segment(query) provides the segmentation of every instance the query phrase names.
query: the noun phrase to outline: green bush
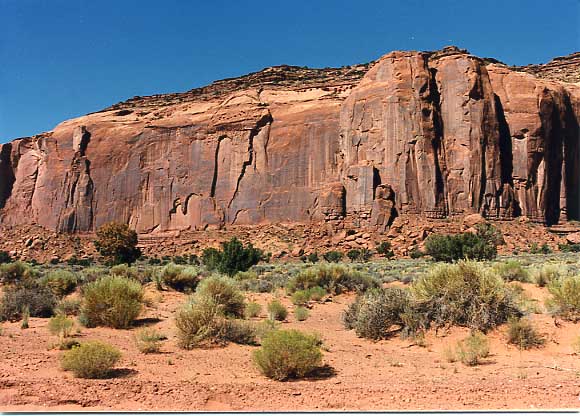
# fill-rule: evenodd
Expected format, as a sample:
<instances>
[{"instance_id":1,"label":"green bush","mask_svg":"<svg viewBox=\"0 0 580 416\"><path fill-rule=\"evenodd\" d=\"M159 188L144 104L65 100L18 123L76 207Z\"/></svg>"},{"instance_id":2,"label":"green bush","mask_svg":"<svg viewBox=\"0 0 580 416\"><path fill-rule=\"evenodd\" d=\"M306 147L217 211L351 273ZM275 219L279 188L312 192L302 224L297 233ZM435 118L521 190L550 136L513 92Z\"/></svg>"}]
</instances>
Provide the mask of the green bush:
<instances>
[{"instance_id":1,"label":"green bush","mask_svg":"<svg viewBox=\"0 0 580 416\"><path fill-rule=\"evenodd\" d=\"M85 288L81 308L81 313L82 321L87 327L106 326L114 328L128 328L141 312L143 299L143 291L141 285L137 282L133 280L121 277L111 276L107 276L88 284Z\"/></svg>"},{"instance_id":2,"label":"green bush","mask_svg":"<svg viewBox=\"0 0 580 416\"><path fill-rule=\"evenodd\" d=\"M272 282L268 280L262 279L247 279L239 282L238 286L241 290L249 292L264 293L268 293L273 291L274 287Z\"/></svg>"},{"instance_id":3,"label":"green bush","mask_svg":"<svg viewBox=\"0 0 580 416\"><path fill-rule=\"evenodd\" d=\"M316 263L319 261L319 257L317 252L313 252L309 254L308 254L306 258L308 262L312 263Z\"/></svg>"},{"instance_id":4,"label":"green bush","mask_svg":"<svg viewBox=\"0 0 580 416\"><path fill-rule=\"evenodd\" d=\"M244 314L246 318L254 318L259 316L262 310L262 306L259 304L255 302L250 302L246 304L245 308L245 312Z\"/></svg>"},{"instance_id":5,"label":"green bush","mask_svg":"<svg viewBox=\"0 0 580 416\"><path fill-rule=\"evenodd\" d=\"M342 318L346 328L355 330L356 336L375 340L386 339L396 332L406 327L405 319L410 310L410 298L407 290L397 288L372 289L357 297L355 302L350 305Z\"/></svg>"},{"instance_id":6,"label":"green bush","mask_svg":"<svg viewBox=\"0 0 580 416\"><path fill-rule=\"evenodd\" d=\"M223 313L227 316L231 316L240 318L244 316L245 304L244 296L237 287L236 283L232 278L216 275L203 279L200 283L196 291L196 297L206 297L214 300L219 305L223 306Z\"/></svg>"},{"instance_id":7,"label":"green bush","mask_svg":"<svg viewBox=\"0 0 580 416\"><path fill-rule=\"evenodd\" d=\"M426 239L425 244L426 253L436 261L452 262L458 260L466 259L479 260L491 260L497 256L497 241L495 237L478 233L476 234L467 232L462 234L450 235L432 234Z\"/></svg>"},{"instance_id":8,"label":"green bush","mask_svg":"<svg viewBox=\"0 0 580 416\"><path fill-rule=\"evenodd\" d=\"M548 287L549 292L552 296L546 302L548 309L552 315L574 322L580 321L580 276L569 276L552 280Z\"/></svg>"},{"instance_id":9,"label":"green bush","mask_svg":"<svg viewBox=\"0 0 580 416\"><path fill-rule=\"evenodd\" d=\"M225 342L225 318L223 314L223 306L218 304L212 297L202 297L196 298L191 302L185 305L178 310L175 317L177 332L178 344L181 348L190 349L205 345L220 344Z\"/></svg>"},{"instance_id":10,"label":"green bush","mask_svg":"<svg viewBox=\"0 0 580 416\"><path fill-rule=\"evenodd\" d=\"M528 319L509 318L507 333L508 343L517 346L520 350L540 347L545 344L545 339L539 334Z\"/></svg>"},{"instance_id":11,"label":"green bush","mask_svg":"<svg viewBox=\"0 0 580 416\"><path fill-rule=\"evenodd\" d=\"M169 262L161 271L161 278L164 284L175 290L182 292L188 290L194 291L200 281L201 270L194 266L179 266Z\"/></svg>"},{"instance_id":12,"label":"green bush","mask_svg":"<svg viewBox=\"0 0 580 416\"><path fill-rule=\"evenodd\" d=\"M527 271L518 261L512 260L505 261L507 262L498 263L493 266L495 272L506 281L510 282L513 281L524 282L528 282L530 279L529 273Z\"/></svg>"},{"instance_id":13,"label":"green bush","mask_svg":"<svg viewBox=\"0 0 580 416\"><path fill-rule=\"evenodd\" d=\"M102 225L96 232L96 239L94 243L96 250L108 261L114 264L118 264L125 263L130 264L136 261L141 256L141 252L137 247L138 239L136 231L130 229L128 225L113 222Z\"/></svg>"},{"instance_id":14,"label":"green bush","mask_svg":"<svg viewBox=\"0 0 580 416\"><path fill-rule=\"evenodd\" d=\"M61 269L59 270L51 271L45 276L41 279L41 283L50 288L54 295L58 297L62 297L74 291L78 283L78 279L76 275L72 272L65 270Z\"/></svg>"},{"instance_id":15,"label":"green bush","mask_svg":"<svg viewBox=\"0 0 580 416\"><path fill-rule=\"evenodd\" d=\"M551 282L568 275L568 270L566 266L561 264L544 264L532 272L532 280L540 287L544 287L550 284Z\"/></svg>"},{"instance_id":16,"label":"green bush","mask_svg":"<svg viewBox=\"0 0 580 416\"><path fill-rule=\"evenodd\" d=\"M291 299L293 304L299 306L307 304L310 299L310 290L299 290L295 292L292 295Z\"/></svg>"},{"instance_id":17,"label":"green bush","mask_svg":"<svg viewBox=\"0 0 580 416\"><path fill-rule=\"evenodd\" d=\"M279 330L270 332L262 341L262 346L254 354L254 360L261 372L266 376L275 380L282 381L293 378L300 378L306 376L321 366L322 354L319 345L319 340L316 336L304 334L295 330Z\"/></svg>"},{"instance_id":18,"label":"green bush","mask_svg":"<svg viewBox=\"0 0 580 416\"><path fill-rule=\"evenodd\" d=\"M378 254L387 258L391 258L394 257L394 252L393 252L391 243L388 241L382 241L377 245L376 250Z\"/></svg>"},{"instance_id":19,"label":"green bush","mask_svg":"<svg viewBox=\"0 0 580 416\"><path fill-rule=\"evenodd\" d=\"M162 341L168 338L166 337L153 328L143 328L136 334L135 338L135 342L138 350L142 353L147 354L152 353L156 353L160 352L161 346L161 341Z\"/></svg>"},{"instance_id":20,"label":"green bush","mask_svg":"<svg viewBox=\"0 0 580 416\"><path fill-rule=\"evenodd\" d=\"M269 315L269 319L275 321L284 321L287 317L288 313L287 309L283 306L281 302L277 300L272 300L267 306L267 310Z\"/></svg>"},{"instance_id":21,"label":"green bush","mask_svg":"<svg viewBox=\"0 0 580 416\"><path fill-rule=\"evenodd\" d=\"M478 330L485 331L505 322L512 316L520 317L522 313L517 304L514 294L497 274L476 262L462 261L453 265L444 264L436 265L433 269L413 283L410 289L415 307L429 316L430 321L438 327L449 325L456 325L465 326Z\"/></svg>"},{"instance_id":22,"label":"green bush","mask_svg":"<svg viewBox=\"0 0 580 416\"><path fill-rule=\"evenodd\" d=\"M60 300L56 307L56 311L61 314L67 315L67 316L71 315L75 316L79 314L81 305L81 300L76 297L72 297L66 298Z\"/></svg>"},{"instance_id":23,"label":"green bush","mask_svg":"<svg viewBox=\"0 0 580 416\"><path fill-rule=\"evenodd\" d=\"M12 262L12 259L8 252L4 251L0 251L0 264L3 264Z\"/></svg>"},{"instance_id":24,"label":"green bush","mask_svg":"<svg viewBox=\"0 0 580 416\"><path fill-rule=\"evenodd\" d=\"M327 262L332 263L336 263L341 261L343 257L343 253L342 253L338 251L329 251L323 255L323 257Z\"/></svg>"},{"instance_id":25,"label":"green bush","mask_svg":"<svg viewBox=\"0 0 580 416\"><path fill-rule=\"evenodd\" d=\"M479 332L474 332L463 340L458 342L456 349L457 356L462 363L469 366L474 366L480 364L483 358L487 358L489 355L489 342L486 336Z\"/></svg>"},{"instance_id":26,"label":"green bush","mask_svg":"<svg viewBox=\"0 0 580 416\"><path fill-rule=\"evenodd\" d=\"M423 257L425 254L419 248L415 247L409 251L409 255L411 259L417 259Z\"/></svg>"},{"instance_id":27,"label":"green bush","mask_svg":"<svg viewBox=\"0 0 580 416\"><path fill-rule=\"evenodd\" d=\"M35 277L36 273L30 266L25 263L18 261L13 263L1 264L0 267L0 283L7 285L12 284L16 284L25 280L32 279Z\"/></svg>"},{"instance_id":28,"label":"green bush","mask_svg":"<svg viewBox=\"0 0 580 416\"><path fill-rule=\"evenodd\" d=\"M48 327L51 334L57 336L61 339L67 338L71 335L74 325L74 321L66 317L67 316L62 314L58 314L49 320Z\"/></svg>"},{"instance_id":29,"label":"green bush","mask_svg":"<svg viewBox=\"0 0 580 416\"><path fill-rule=\"evenodd\" d=\"M104 267L89 267L84 269L83 269L81 273L83 285L93 282L101 278L109 275L109 269ZM81 292L85 289L81 286Z\"/></svg>"},{"instance_id":30,"label":"green bush","mask_svg":"<svg viewBox=\"0 0 580 416\"><path fill-rule=\"evenodd\" d=\"M358 261L360 259L361 255L361 254L360 250L356 249L352 249L347 252L347 256L351 261L352 262Z\"/></svg>"},{"instance_id":31,"label":"green bush","mask_svg":"<svg viewBox=\"0 0 580 416\"><path fill-rule=\"evenodd\" d=\"M340 265L335 265L321 264L304 270L290 280L287 285L287 289L289 293L293 293L299 290L307 290L316 287L321 287L334 294L338 294L350 291L364 292L370 288L379 287L378 282L370 276L357 271L352 270Z\"/></svg>"},{"instance_id":32,"label":"green bush","mask_svg":"<svg viewBox=\"0 0 580 416\"><path fill-rule=\"evenodd\" d=\"M558 247L560 251L565 252L573 252L575 253L580 252L580 244L577 244L568 243L564 244L559 244Z\"/></svg>"},{"instance_id":33,"label":"green bush","mask_svg":"<svg viewBox=\"0 0 580 416\"><path fill-rule=\"evenodd\" d=\"M90 341L73 348L63 354L61 361L62 368L68 371L72 371L75 377L92 379L95 378L103 378L107 377L111 374L112 370L121 357L120 351L116 348L110 345L97 341Z\"/></svg>"},{"instance_id":34,"label":"green bush","mask_svg":"<svg viewBox=\"0 0 580 416\"><path fill-rule=\"evenodd\" d=\"M245 247L238 239L234 237L229 241L220 243L223 247L219 250L212 248L203 250L202 261L208 270L213 270L215 269L221 273L227 274L231 276L235 275L238 271L245 271L260 261L264 255L262 251L256 248L250 243Z\"/></svg>"},{"instance_id":35,"label":"green bush","mask_svg":"<svg viewBox=\"0 0 580 416\"><path fill-rule=\"evenodd\" d=\"M530 249L530 253L533 254L548 254L552 253L552 252L551 248L546 244L548 243L544 243L540 246L537 246L539 245L535 242L531 244Z\"/></svg>"},{"instance_id":36,"label":"green bush","mask_svg":"<svg viewBox=\"0 0 580 416\"><path fill-rule=\"evenodd\" d=\"M238 319L228 319L224 321L225 326L224 335L224 339L227 341L242 345L258 345L257 336L257 331L254 323Z\"/></svg>"},{"instance_id":37,"label":"green bush","mask_svg":"<svg viewBox=\"0 0 580 416\"><path fill-rule=\"evenodd\" d=\"M39 284L35 281L29 280L22 283L12 286L5 287L0 304L0 319L15 321L21 319L24 309L27 309L30 316L46 318L52 316L54 310L56 306L57 300L51 290L45 286Z\"/></svg>"},{"instance_id":38,"label":"green bush","mask_svg":"<svg viewBox=\"0 0 580 416\"><path fill-rule=\"evenodd\" d=\"M294 315L297 321L304 321L308 318L310 314L308 309L304 307L300 306L301 307L297 307L294 312Z\"/></svg>"},{"instance_id":39,"label":"green bush","mask_svg":"<svg viewBox=\"0 0 580 416\"><path fill-rule=\"evenodd\" d=\"M310 300L316 301L317 302L321 300L327 294L326 290L319 286L314 286L316 287L311 287L308 291Z\"/></svg>"}]
</instances>

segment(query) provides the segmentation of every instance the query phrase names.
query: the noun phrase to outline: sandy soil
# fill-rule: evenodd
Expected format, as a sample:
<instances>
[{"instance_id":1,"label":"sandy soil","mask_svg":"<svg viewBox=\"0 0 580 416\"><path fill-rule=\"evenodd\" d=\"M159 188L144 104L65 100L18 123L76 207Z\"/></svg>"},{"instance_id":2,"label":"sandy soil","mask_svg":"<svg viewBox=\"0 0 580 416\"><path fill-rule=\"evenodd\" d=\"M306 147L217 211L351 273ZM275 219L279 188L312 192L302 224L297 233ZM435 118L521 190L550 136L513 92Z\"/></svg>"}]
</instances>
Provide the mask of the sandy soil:
<instances>
[{"instance_id":1,"label":"sandy soil","mask_svg":"<svg viewBox=\"0 0 580 416\"><path fill-rule=\"evenodd\" d=\"M351 331L346 331L341 324L341 315L354 296L335 297L332 302L314 305L309 320L296 323L291 313L283 327L320 332L325 343L324 362L336 372L315 380L276 382L263 377L252 364L251 354L256 347L230 345L224 348L181 350L176 346L173 313L186 296L175 292L150 291L155 304L147 309L141 325L152 325L168 336L160 354L141 355L136 348L133 337L136 330L82 329L78 340L99 339L118 346L124 354L115 378L104 380L80 380L59 369L60 351L51 348L57 339L48 332L46 319L30 319L30 329L20 330L20 323L4 323L0 343L0 411L42 410L47 411L70 410L290 410L493 409L580 408L580 358L573 354L572 342L580 333L580 324L558 322L559 327L546 315L534 314L532 319L548 340L545 348L522 352L506 344L504 327L490 334L492 354L482 366L470 367L445 361L443 350L468 334L467 329L455 328L445 333L428 333L426 348L397 337L387 341L373 342L359 338ZM526 284L526 290L536 298L545 298L545 291ZM248 296L265 305L273 296L268 294ZM283 300L290 307L288 299Z\"/></svg>"}]
</instances>

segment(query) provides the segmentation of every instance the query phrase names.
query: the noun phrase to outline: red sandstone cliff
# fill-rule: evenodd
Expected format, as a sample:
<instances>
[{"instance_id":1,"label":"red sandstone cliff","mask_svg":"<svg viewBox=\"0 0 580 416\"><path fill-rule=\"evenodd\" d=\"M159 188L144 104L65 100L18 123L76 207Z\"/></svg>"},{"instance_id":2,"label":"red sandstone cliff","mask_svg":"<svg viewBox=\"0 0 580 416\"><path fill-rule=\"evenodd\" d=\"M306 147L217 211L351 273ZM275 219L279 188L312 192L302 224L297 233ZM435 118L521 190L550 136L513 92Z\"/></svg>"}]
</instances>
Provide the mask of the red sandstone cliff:
<instances>
[{"instance_id":1,"label":"red sandstone cliff","mask_svg":"<svg viewBox=\"0 0 580 416\"><path fill-rule=\"evenodd\" d=\"M398 213L415 212L435 219L462 213L480 212L487 217L508 218L522 215L551 224L564 219L580 219L580 84L554 80L563 64L567 81L578 68L560 57L557 66L534 66L530 72L481 59L453 47L437 52L393 52L368 65L320 70L280 66L183 93L134 98L101 111L61 123L51 132L14 141L0 146L0 223L7 225L33 223L61 231L89 231L110 220L127 222L141 232L149 232L239 224L353 220L358 224L385 228Z\"/></svg>"}]
</instances>

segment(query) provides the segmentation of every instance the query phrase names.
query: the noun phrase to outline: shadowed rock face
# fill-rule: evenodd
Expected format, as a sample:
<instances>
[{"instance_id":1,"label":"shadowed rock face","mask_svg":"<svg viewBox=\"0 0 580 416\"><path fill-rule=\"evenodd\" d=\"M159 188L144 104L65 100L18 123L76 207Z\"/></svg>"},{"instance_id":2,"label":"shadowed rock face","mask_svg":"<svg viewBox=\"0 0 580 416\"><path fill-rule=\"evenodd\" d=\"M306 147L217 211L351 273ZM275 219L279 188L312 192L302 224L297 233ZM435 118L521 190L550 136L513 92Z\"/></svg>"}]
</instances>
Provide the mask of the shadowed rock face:
<instances>
[{"instance_id":1,"label":"shadowed rock face","mask_svg":"<svg viewBox=\"0 0 580 416\"><path fill-rule=\"evenodd\" d=\"M432 218L475 212L494 218L511 218L522 214L549 225L565 219L580 219L580 148L579 143L580 87L576 84L547 80L481 59L452 47L438 52L393 52L368 65L322 70L281 66L184 93L135 98L102 111L61 123L53 131L0 146L0 222L6 225L32 223L65 232L91 231L110 220L128 223L143 233L244 224L323 221L338 223L344 220L385 229L399 212L419 213Z\"/></svg>"}]
</instances>

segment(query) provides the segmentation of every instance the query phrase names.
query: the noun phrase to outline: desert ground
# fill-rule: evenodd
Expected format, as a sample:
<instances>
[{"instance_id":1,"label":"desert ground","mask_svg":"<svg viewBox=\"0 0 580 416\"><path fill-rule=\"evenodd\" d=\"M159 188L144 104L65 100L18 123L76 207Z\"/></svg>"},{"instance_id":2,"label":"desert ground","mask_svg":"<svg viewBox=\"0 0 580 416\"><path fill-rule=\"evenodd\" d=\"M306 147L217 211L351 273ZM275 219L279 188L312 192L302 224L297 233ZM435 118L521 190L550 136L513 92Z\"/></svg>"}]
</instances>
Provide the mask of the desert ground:
<instances>
[{"instance_id":1,"label":"desert ground","mask_svg":"<svg viewBox=\"0 0 580 416\"><path fill-rule=\"evenodd\" d=\"M549 291L530 283L521 284L529 298L538 305L530 319L546 340L545 347L522 351L506 343L505 324L488 333L491 353L481 364L473 367L445 360L445 349L470 333L468 329L455 327L437 331L431 329L421 343L396 336L377 342L357 337L353 331L346 330L342 322L342 313L355 298L354 294L341 295L310 304L310 318L298 323L291 312L280 327L319 333L323 341L325 371L312 378L284 382L274 381L262 376L252 361L252 351L258 347L229 344L224 347L181 350L176 342L174 313L189 295L171 290L158 291L153 282L145 285L147 306L133 328L126 330L79 327L74 337L80 341L98 339L118 347L124 355L110 378L97 380L79 379L60 369L59 358L62 352L53 347L57 340L47 329L48 319L30 318L29 329L20 329L20 322L3 322L0 340L0 409L4 411L42 410L46 411L77 410L357 410L416 409L428 410L449 409L529 409L576 408L580 407L580 364L572 345L580 333L580 324L557 320L545 313L543 303ZM420 274L429 264L422 260L393 260L357 266L389 270L389 285L406 286L404 275ZM139 353L134 341L135 332L145 326L152 326L168 337L158 354ZM246 293L247 299L265 305L277 295L292 313L294 306L282 290L271 293ZM531 266L555 260L551 256L535 255L525 260ZM267 317L263 308L261 316L251 319L257 322ZM571 253L565 261L578 262Z\"/></svg>"}]
</instances>

